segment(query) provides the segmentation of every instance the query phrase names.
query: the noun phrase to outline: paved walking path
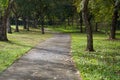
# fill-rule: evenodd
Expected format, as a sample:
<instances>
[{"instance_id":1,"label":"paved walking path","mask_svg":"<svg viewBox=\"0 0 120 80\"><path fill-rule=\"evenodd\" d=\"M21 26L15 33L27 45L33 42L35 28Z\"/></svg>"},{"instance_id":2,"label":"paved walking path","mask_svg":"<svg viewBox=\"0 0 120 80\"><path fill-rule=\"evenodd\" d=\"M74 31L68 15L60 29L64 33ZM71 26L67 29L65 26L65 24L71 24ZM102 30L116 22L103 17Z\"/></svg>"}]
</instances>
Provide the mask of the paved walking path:
<instances>
[{"instance_id":1,"label":"paved walking path","mask_svg":"<svg viewBox=\"0 0 120 80\"><path fill-rule=\"evenodd\" d=\"M71 60L70 51L70 36L66 34L58 34L53 37L40 44L31 50L25 55L22 57L17 61L10 67L1 74L0 75L0 80L80 80L79 77L79 76Z\"/></svg>"}]
</instances>

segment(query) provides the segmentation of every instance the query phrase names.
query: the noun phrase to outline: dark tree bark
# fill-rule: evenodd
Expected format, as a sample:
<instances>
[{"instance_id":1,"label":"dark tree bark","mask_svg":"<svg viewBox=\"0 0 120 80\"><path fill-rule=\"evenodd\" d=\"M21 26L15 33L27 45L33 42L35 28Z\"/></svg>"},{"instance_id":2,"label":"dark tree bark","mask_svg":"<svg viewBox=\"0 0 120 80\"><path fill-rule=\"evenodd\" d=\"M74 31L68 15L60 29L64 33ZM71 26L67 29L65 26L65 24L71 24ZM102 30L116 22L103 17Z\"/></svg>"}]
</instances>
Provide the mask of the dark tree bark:
<instances>
[{"instance_id":1,"label":"dark tree bark","mask_svg":"<svg viewBox=\"0 0 120 80\"><path fill-rule=\"evenodd\" d=\"M73 27L74 23L74 17L73 15L71 19L72 23L71 21Z\"/></svg>"},{"instance_id":2,"label":"dark tree bark","mask_svg":"<svg viewBox=\"0 0 120 80\"><path fill-rule=\"evenodd\" d=\"M41 22L41 30L42 34L45 34L44 27L44 17Z\"/></svg>"},{"instance_id":3,"label":"dark tree bark","mask_svg":"<svg viewBox=\"0 0 120 80\"><path fill-rule=\"evenodd\" d=\"M83 33L83 26L82 28L83 24L82 13L81 11L79 14L80 18L79 22L80 20L80 33Z\"/></svg>"},{"instance_id":4,"label":"dark tree bark","mask_svg":"<svg viewBox=\"0 0 120 80\"><path fill-rule=\"evenodd\" d=\"M19 32L18 21L18 17L16 15L15 20L15 26L16 24L15 32Z\"/></svg>"},{"instance_id":5,"label":"dark tree bark","mask_svg":"<svg viewBox=\"0 0 120 80\"><path fill-rule=\"evenodd\" d=\"M33 26L35 28L37 28L37 21L38 23L37 19L34 19Z\"/></svg>"},{"instance_id":6,"label":"dark tree bark","mask_svg":"<svg viewBox=\"0 0 120 80\"><path fill-rule=\"evenodd\" d=\"M83 0L83 11L82 9L83 20L85 24L87 33L87 44L86 51L94 51L93 46L93 40L92 27L89 21L89 17L88 14L89 16L88 10L88 6L89 0Z\"/></svg>"},{"instance_id":7,"label":"dark tree bark","mask_svg":"<svg viewBox=\"0 0 120 80\"><path fill-rule=\"evenodd\" d=\"M30 31L29 27L29 23L28 21L26 27L27 31Z\"/></svg>"},{"instance_id":8,"label":"dark tree bark","mask_svg":"<svg viewBox=\"0 0 120 80\"><path fill-rule=\"evenodd\" d=\"M7 24L6 26L7 20L7 16L4 15L2 21L2 25L0 27L0 41L8 41L6 27L7 29ZM6 11L5 10L5 12L6 12Z\"/></svg>"},{"instance_id":9,"label":"dark tree bark","mask_svg":"<svg viewBox=\"0 0 120 80\"><path fill-rule=\"evenodd\" d=\"M27 31L30 31L29 26L29 18L27 16L26 27Z\"/></svg>"},{"instance_id":10,"label":"dark tree bark","mask_svg":"<svg viewBox=\"0 0 120 80\"><path fill-rule=\"evenodd\" d=\"M110 33L110 37L108 38L112 39L116 39L116 29L118 18L118 11L120 4L120 2L118 2L116 1L114 8L114 10L112 18L112 23Z\"/></svg>"},{"instance_id":11,"label":"dark tree bark","mask_svg":"<svg viewBox=\"0 0 120 80\"><path fill-rule=\"evenodd\" d=\"M7 21L7 29L8 33L12 34L12 31L10 22L10 18L8 16Z\"/></svg>"},{"instance_id":12,"label":"dark tree bark","mask_svg":"<svg viewBox=\"0 0 120 80\"><path fill-rule=\"evenodd\" d=\"M15 32L19 32L19 28L18 23L19 14L15 5L14 3L12 6L12 12L14 13L15 17L15 23L16 29L15 27Z\"/></svg>"},{"instance_id":13,"label":"dark tree bark","mask_svg":"<svg viewBox=\"0 0 120 80\"><path fill-rule=\"evenodd\" d=\"M23 19L23 29L27 29L26 24L27 26L26 18L25 17L21 18Z\"/></svg>"},{"instance_id":14,"label":"dark tree bark","mask_svg":"<svg viewBox=\"0 0 120 80\"><path fill-rule=\"evenodd\" d=\"M98 23L96 21L95 26L95 32L98 32Z\"/></svg>"},{"instance_id":15,"label":"dark tree bark","mask_svg":"<svg viewBox=\"0 0 120 80\"><path fill-rule=\"evenodd\" d=\"M9 0L8 5L9 6L5 9L4 14L2 17L2 25L0 27L0 41L8 41L7 34L7 27L6 23L7 25L7 20L9 16L11 10L11 6L13 2L13 0Z\"/></svg>"}]
</instances>

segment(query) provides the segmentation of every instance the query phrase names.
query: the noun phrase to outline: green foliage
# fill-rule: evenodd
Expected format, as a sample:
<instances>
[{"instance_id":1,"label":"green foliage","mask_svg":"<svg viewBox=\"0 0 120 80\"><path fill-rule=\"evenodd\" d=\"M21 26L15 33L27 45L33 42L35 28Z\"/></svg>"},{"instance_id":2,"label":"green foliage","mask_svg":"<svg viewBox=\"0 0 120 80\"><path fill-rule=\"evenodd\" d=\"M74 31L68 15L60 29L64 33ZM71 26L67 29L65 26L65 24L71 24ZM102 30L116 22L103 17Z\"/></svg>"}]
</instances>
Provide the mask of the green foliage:
<instances>
[{"instance_id":1,"label":"green foliage","mask_svg":"<svg viewBox=\"0 0 120 80\"><path fill-rule=\"evenodd\" d=\"M93 52L87 52L83 50L85 50L84 48L86 44L86 35L84 34L72 34L72 50L73 58L76 64L78 69L79 69L81 76L83 80L119 80L120 78L120 51L119 46L120 48L119 40L113 41L106 40L106 36L103 34L97 33L95 34L94 35L94 42L95 50L97 51ZM120 32L118 32L117 37L120 38Z\"/></svg>"},{"instance_id":2,"label":"green foliage","mask_svg":"<svg viewBox=\"0 0 120 80\"><path fill-rule=\"evenodd\" d=\"M4 12L4 11L8 5L8 1L10 0L0 0L0 16L2 16Z\"/></svg>"},{"instance_id":3,"label":"green foliage","mask_svg":"<svg viewBox=\"0 0 120 80\"><path fill-rule=\"evenodd\" d=\"M74 0L74 4L77 8L77 12L80 12L82 9L82 0Z\"/></svg>"},{"instance_id":4,"label":"green foliage","mask_svg":"<svg viewBox=\"0 0 120 80\"><path fill-rule=\"evenodd\" d=\"M14 5L17 11L15 11L21 15L21 16L25 15L26 16L30 16L31 15L33 10L35 6L34 3L36 2L32 0L15 0L15 1Z\"/></svg>"},{"instance_id":5,"label":"green foliage","mask_svg":"<svg viewBox=\"0 0 120 80\"><path fill-rule=\"evenodd\" d=\"M113 3L112 0L108 1L110 0L95 0L97 1L93 1L91 5L90 3L91 12L94 16L96 18L94 18L96 22L103 22L101 21L107 22L111 22L112 18L113 7Z\"/></svg>"},{"instance_id":6,"label":"green foliage","mask_svg":"<svg viewBox=\"0 0 120 80\"><path fill-rule=\"evenodd\" d=\"M32 18L35 18L40 21L40 20L44 18L40 18L43 17L50 19L50 20L54 17L56 19L64 19L66 17L73 15L72 6L72 0L67 0L63 1L59 0L55 1L57 0L15 0L15 4L16 3L18 12L20 12L21 16L28 16Z\"/></svg>"},{"instance_id":7,"label":"green foliage","mask_svg":"<svg viewBox=\"0 0 120 80\"><path fill-rule=\"evenodd\" d=\"M0 0L1 7L5 8L8 4L8 1L10 0Z\"/></svg>"},{"instance_id":8,"label":"green foliage","mask_svg":"<svg viewBox=\"0 0 120 80\"><path fill-rule=\"evenodd\" d=\"M24 54L29 50L39 43L40 42L44 41L45 40L50 37L51 37L51 34L47 34L47 33L43 35L40 34L39 30L35 29L33 29L29 32L20 30L22 31L19 33L17 33L9 34L8 37L10 41L8 42L0 42L0 72L7 68L9 66L16 60Z\"/></svg>"},{"instance_id":9,"label":"green foliage","mask_svg":"<svg viewBox=\"0 0 120 80\"><path fill-rule=\"evenodd\" d=\"M119 5L119 0L114 0L116 1L112 0L90 0L89 5L89 9L90 13L94 16L94 20L97 22L111 22L112 19L113 9L116 3L117 4L118 3ZM77 8L77 10L79 13L82 9L82 0L74 0L74 4Z\"/></svg>"}]
</instances>

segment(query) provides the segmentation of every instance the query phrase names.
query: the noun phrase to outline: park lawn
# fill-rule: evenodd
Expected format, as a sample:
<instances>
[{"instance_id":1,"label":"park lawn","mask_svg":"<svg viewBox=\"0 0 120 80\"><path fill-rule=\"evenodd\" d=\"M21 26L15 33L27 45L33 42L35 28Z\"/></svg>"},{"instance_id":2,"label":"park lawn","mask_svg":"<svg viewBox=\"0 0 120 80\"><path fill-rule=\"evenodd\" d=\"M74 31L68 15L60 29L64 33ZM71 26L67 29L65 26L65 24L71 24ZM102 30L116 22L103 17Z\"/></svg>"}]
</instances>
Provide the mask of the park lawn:
<instances>
[{"instance_id":1,"label":"park lawn","mask_svg":"<svg viewBox=\"0 0 120 80\"><path fill-rule=\"evenodd\" d=\"M73 33L80 32L79 28L75 26L69 26L65 25L67 26L63 25L58 25L54 26L48 26L47 29L52 32L56 32L65 33ZM65 27L66 27L66 28L65 29Z\"/></svg>"},{"instance_id":2,"label":"park lawn","mask_svg":"<svg viewBox=\"0 0 120 80\"><path fill-rule=\"evenodd\" d=\"M8 42L4 42L0 41L0 72L1 72L11 65L14 61L18 59L24 54L27 52L36 45L41 42L51 37L52 35L47 33L43 35L42 35L40 31L36 29L32 29L32 30L28 32L29 31L23 31L23 30L18 33L16 32L15 34L15 32L12 34L8 34L8 38L9 40Z\"/></svg>"},{"instance_id":3,"label":"park lawn","mask_svg":"<svg viewBox=\"0 0 120 80\"><path fill-rule=\"evenodd\" d=\"M78 33L74 33L70 35L72 35L72 51L73 59L76 64L76 66L80 72L80 74L82 78L82 80L119 80L120 78L120 40L112 40L114 41L107 40L107 36L103 34L98 33L94 34L94 46L95 52L89 52L85 51L86 43L86 36L87 35ZM118 35L117 33L117 38L120 38L120 32Z\"/></svg>"}]
</instances>

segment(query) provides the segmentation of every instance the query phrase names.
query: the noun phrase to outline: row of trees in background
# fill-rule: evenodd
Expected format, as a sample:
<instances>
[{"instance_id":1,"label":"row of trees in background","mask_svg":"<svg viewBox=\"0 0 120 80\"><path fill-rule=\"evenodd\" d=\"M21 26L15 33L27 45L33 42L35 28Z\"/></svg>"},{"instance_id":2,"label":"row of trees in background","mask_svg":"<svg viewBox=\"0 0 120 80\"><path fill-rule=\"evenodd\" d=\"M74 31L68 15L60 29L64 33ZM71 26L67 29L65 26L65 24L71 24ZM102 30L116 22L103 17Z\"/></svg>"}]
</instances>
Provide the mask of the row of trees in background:
<instances>
[{"instance_id":1,"label":"row of trees in background","mask_svg":"<svg viewBox=\"0 0 120 80\"><path fill-rule=\"evenodd\" d=\"M86 50L89 51L93 51L93 38L92 34L93 22L95 25L95 31L98 31L98 23L107 23L111 24L110 31L108 30L110 37L108 38L112 39L116 39L115 35L116 31L117 23L120 18L118 17L120 14L120 0L63 0L65 1L61 0L1 0L0 3L0 40L3 41L7 41L7 29L9 33L13 32L11 30L10 22L11 24L11 19L14 19L14 22L16 26L15 31L18 32L19 32L19 26L18 28L19 20L21 20L23 25L24 25L24 30L25 28L28 32L29 31L30 23L32 23L33 27L37 28L37 27L40 23L41 27L42 34L44 34L44 27L47 23L49 25L62 24L66 24L66 20L68 25L74 24L74 22L79 23L79 26L80 32L83 32L83 21L87 32L87 46Z\"/></svg>"},{"instance_id":2,"label":"row of trees in background","mask_svg":"<svg viewBox=\"0 0 120 80\"><path fill-rule=\"evenodd\" d=\"M96 23L99 22L107 22L111 23L110 31L109 35L109 39L116 39L115 33L116 35L116 29L118 20L120 13L120 0L95 0L97 1L91 0L75 0L76 5L78 9L78 11L82 11L82 14L84 22L86 27L87 33L87 46L86 50L89 51L94 51L93 44L93 37L92 30L91 19L93 18ZM97 29L96 30L97 32Z\"/></svg>"},{"instance_id":3,"label":"row of trees in background","mask_svg":"<svg viewBox=\"0 0 120 80\"><path fill-rule=\"evenodd\" d=\"M7 29L8 27L8 31L9 33L13 32L11 30L10 22L12 18L12 21L14 18L14 22L16 26L15 32L19 32L19 26L18 28L19 20L21 20L24 26L24 29L27 29L28 32L29 30L30 23L34 24L33 25L33 27L37 27L39 23L41 26L41 30L43 35L44 33L44 25L47 24L52 25L56 24L60 24L64 23L66 19L68 20L68 24L70 24L70 20L73 20L73 17L76 11L75 10L75 6L71 5L73 4L73 1L71 0L67 0L63 1L59 0L1 0L0 3L1 4L0 9L1 14L0 15L1 19L0 22L4 21L3 20L4 14L7 18L6 20L6 24L8 23L9 25L3 28L5 29L5 30L2 30L3 25L4 27L3 23L0 24L1 30L1 36L0 40L8 40L6 34L6 27ZM3 35L3 31L5 31L4 33L5 35ZM5 15L6 13L7 15L7 16ZM5 12L6 11L8 12Z\"/></svg>"}]
</instances>

